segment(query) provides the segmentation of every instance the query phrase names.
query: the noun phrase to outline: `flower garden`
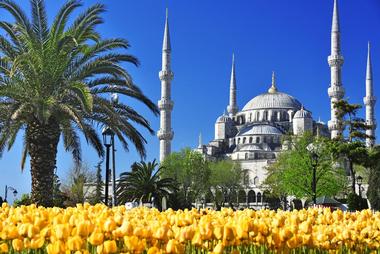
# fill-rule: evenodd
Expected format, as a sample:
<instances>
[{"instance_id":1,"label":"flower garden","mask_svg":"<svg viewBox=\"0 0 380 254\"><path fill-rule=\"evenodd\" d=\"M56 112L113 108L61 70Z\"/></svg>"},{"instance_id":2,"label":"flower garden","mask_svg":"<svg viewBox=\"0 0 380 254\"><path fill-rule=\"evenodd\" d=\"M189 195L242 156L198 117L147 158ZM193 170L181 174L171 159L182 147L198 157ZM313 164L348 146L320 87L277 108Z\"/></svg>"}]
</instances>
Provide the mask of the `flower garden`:
<instances>
[{"instance_id":1,"label":"flower garden","mask_svg":"<svg viewBox=\"0 0 380 254\"><path fill-rule=\"evenodd\" d=\"M123 253L280 253L377 253L380 248L380 213L368 210L352 213L319 208L306 210L292 211L251 210L235 211L230 209L214 210L196 210L174 211L170 209L163 212L143 207L129 210L122 206L111 208L99 204L94 206L87 204L65 209L30 206L12 207L4 203L0 210L0 252L5 253Z\"/></svg>"}]
</instances>

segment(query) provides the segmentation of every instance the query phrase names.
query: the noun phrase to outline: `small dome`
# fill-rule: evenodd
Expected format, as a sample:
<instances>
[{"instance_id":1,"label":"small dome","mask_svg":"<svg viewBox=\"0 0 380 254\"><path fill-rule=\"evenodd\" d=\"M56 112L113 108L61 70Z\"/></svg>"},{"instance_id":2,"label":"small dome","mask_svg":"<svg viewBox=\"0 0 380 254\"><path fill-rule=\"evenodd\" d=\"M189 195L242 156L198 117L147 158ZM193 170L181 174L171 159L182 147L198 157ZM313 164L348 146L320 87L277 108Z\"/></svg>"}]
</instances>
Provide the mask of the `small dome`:
<instances>
[{"instance_id":1,"label":"small dome","mask_svg":"<svg viewBox=\"0 0 380 254\"><path fill-rule=\"evenodd\" d=\"M244 128L240 130L237 136L250 135L282 135L283 133L277 128L271 125L265 124L261 124L259 125L252 125Z\"/></svg>"},{"instance_id":2,"label":"small dome","mask_svg":"<svg viewBox=\"0 0 380 254\"><path fill-rule=\"evenodd\" d=\"M312 118L311 114L310 112L306 110L303 107L295 113L294 118Z\"/></svg>"},{"instance_id":3,"label":"small dome","mask_svg":"<svg viewBox=\"0 0 380 254\"><path fill-rule=\"evenodd\" d=\"M224 114L218 117L216 121L218 123L222 123L231 122L232 120L229 116L224 113Z\"/></svg>"}]
</instances>

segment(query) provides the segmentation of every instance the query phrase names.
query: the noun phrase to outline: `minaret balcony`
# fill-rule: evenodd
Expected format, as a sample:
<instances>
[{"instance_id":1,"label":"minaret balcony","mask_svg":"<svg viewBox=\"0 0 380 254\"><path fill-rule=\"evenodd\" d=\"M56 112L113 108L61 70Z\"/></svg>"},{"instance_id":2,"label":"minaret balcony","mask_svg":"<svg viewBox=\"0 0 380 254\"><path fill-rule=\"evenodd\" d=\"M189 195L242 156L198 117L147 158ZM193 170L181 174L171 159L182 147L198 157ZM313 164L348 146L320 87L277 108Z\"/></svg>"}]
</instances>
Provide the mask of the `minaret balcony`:
<instances>
[{"instance_id":1,"label":"minaret balcony","mask_svg":"<svg viewBox=\"0 0 380 254\"><path fill-rule=\"evenodd\" d=\"M335 98L342 99L344 96L345 91L343 87L341 86L330 86L328 89L328 94L330 98Z\"/></svg>"},{"instance_id":2,"label":"minaret balcony","mask_svg":"<svg viewBox=\"0 0 380 254\"><path fill-rule=\"evenodd\" d=\"M328 62L330 67L336 66L340 66L343 65L344 61L344 59L342 55L332 55L328 56Z\"/></svg>"},{"instance_id":3,"label":"minaret balcony","mask_svg":"<svg viewBox=\"0 0 380 254\"><path fill-rule=\"evenodd\" d=\"M369 119L367 120L366 121L366 125L372 127L371 129L376 129L377 125L375 120L373 119L374 120L370 119Z\"/></svg>"},{"instance_id":4,"label":"minaret balcony","mask_svg":"<svg viewBox=\"0 0 380 254\"><path fill-rule=\"evenodd\" d=\"M340 125L337 120L329 120L328 123L328 128L330 131L333 130L339 130L339 127Z\"/></svg>"},{"instance_id":5,"label":"minaret balcony","mask_svg":"<svg viewBox=\"0 0 380 254\"><path fill-rule=\"evenodd\" d=\"M159 73L159 77L161 81L171 81L173 79L174 75L174 73L170 70L161 70Z\"/></svg>"},{"instance_id":6,"label":"minaret balcony","mask_svg":"<svg viewBox=\"0 0 380 254\"><path fill-rule=\"evenodd\" d=\"M157 133L157 136L159 140L172 140L174 135L174 134L173 130L172 130L168 132L164 130L160 129Z\"/></svg>"},{"instance_id":7,"label":"minaret balcony","mask_svg":"<svg viewBox=\"0 0 380 254\"><path fill-rule=\"evenodd\" d=\"M173 109L174 103L172 100L168 99L162 99L158 101L158 106L159 110L169 110L171 111Z\"/></svg>"},{"instance_id":8,"label":"minaret balcony","mask_svg":"<svg viewBox=\"0 0 380 254\"><path fill-rule=\"evenodd\" d=\"M373 106L376 102L376 97L374 96L367 96L363 98L363 101L365 105L369 106Z\"/></svg>"}]
</instances>

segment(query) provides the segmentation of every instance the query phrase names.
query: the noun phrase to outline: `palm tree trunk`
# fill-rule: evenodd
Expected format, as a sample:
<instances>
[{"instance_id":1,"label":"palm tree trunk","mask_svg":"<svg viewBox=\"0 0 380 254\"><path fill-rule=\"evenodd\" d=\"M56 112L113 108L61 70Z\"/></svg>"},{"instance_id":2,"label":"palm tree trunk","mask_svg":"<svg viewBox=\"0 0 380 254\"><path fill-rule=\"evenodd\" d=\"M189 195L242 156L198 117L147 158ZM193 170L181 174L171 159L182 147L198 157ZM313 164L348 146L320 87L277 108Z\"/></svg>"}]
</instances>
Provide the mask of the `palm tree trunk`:
<instances>
[{"instance_id":1,"label":"palm tree trunk","mask_svg":"<svg viewBox=\"0 0 380 254\"><path fill-rule=\"evenodd\" d=\"M57 146L59 141L60 131L59 126L54 119L50 119L48 124L42 124L37 120L29 123L26 132L28 144L28 151L31 158L30 160L32 185L32 200L35 204L47 207L51 207L53 204L53 199L52 192L53 188L54 172L56 165Z\"/></svg>"}]
</instances>

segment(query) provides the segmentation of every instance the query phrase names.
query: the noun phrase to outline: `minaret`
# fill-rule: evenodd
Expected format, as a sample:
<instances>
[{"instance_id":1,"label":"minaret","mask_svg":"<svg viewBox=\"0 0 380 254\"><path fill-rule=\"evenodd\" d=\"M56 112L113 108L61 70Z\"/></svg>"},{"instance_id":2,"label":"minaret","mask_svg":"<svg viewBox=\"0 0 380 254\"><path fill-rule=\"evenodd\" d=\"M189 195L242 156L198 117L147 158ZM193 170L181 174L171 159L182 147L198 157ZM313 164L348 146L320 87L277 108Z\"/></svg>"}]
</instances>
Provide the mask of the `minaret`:
<instances>
[{"instance_id":1,"label":"minaret","mask_svg":"<svg viewBox=\"0 0 380 254\"><path fill-rule=\"evenodd\" d=\"M369 138L366 138L366 146L369 147L373 147L375 143L375 135L376 123L374 109L376 101L376 97L373 94L373 87L372 68L370 52L370 44L368 41L368 53L367 57L366 78L366 97L363 98L366 109L366 122L370 127L371 125L371 129L366 130L366 134L373 137L373 139Z\"/></svg>"},{"instance_id":2,"label":"minaret","mask_svg":"<svg viewBox=\"0 0 380 254\"><path fill-rule=\"evenodd\" d=\"M235 116L238 111L238 108L236 102L236 85L235 68L235 64L234 53L232 56L232 67L231 71L230 88L230 93L229 104L227 108L230 118L231 117Z\"/></svg>"},{"instance_id":3,"label":"minaret","mask_svg":"<svg viewBox=\"0 0 380 254\"><path fill-rule=\"evenodd\" d=\"M165 158L165 157L171 153L171 141L173 138L174 134L171 127L171 112L173 108L173 102L171 99L171 82L173 78L174 74L171 70L171 48L169 32L168 15L168 11L166 8L166 17L164 35L163 41L162 56L162 69L159 73L159 77L161 81L161 98L158 102L158 106L160 111L160 128L157 134L158 138L160 141L160 161L162 162Z\"/></svg>"},{"instance_id":4,"label":"minaret","mask_svg":"<svg viewBox=\"0 0 380 254\"><path fill-rule=\"evenodd\" d=\"M343 56L341 55L340 44L340 34L339 21L337 0L334 0L333 17L332 21L331 40L331 54L328 58L328 63L330 67L331 77L331 81L330 86L328 89L328 94L331 100L331 119L328 123L328 126L331 133L331 138L335 138L342 133L342 119L338 119L337 115L337 111L334 107L334 102L341 100L344 96L345 92L342 84L341 75L341 71L344 60Z\"/></svg>"}]
</instances>

